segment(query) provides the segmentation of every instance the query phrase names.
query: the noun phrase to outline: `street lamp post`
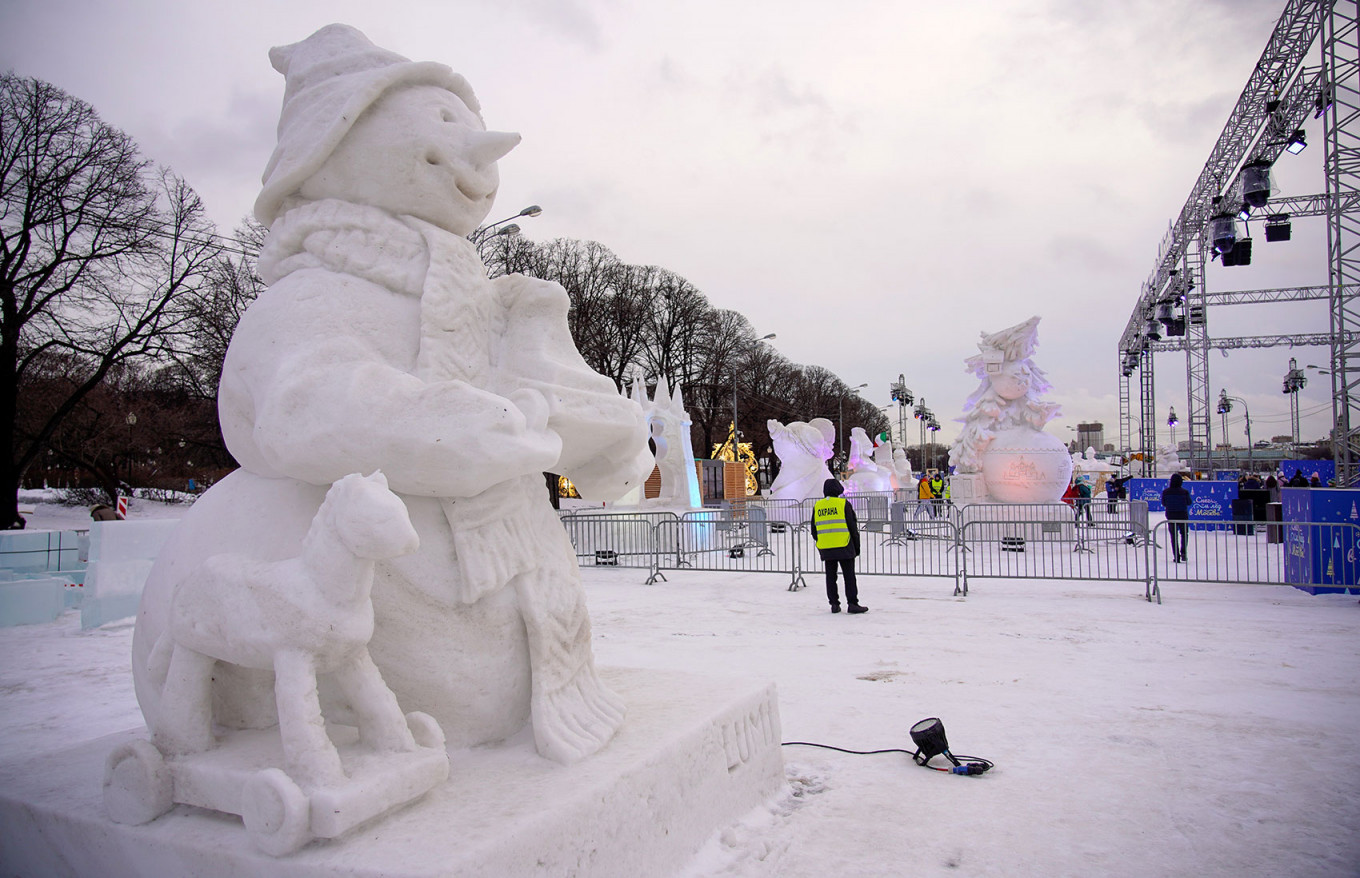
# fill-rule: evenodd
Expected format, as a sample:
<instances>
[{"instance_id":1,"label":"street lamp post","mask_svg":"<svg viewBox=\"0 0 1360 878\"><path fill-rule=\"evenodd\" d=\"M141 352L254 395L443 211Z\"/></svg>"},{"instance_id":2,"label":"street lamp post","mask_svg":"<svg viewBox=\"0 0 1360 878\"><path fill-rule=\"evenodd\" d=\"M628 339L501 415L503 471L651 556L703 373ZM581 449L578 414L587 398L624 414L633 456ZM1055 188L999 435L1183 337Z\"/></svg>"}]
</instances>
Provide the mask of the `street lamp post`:
<instances>
[{"instance_id":1,"label":"street lamp post","mask_svg":"<svg viewBox=\"0 0 1360 878\"><path fill-rule=\"evenodd\" d=\"M1234 401L1242 404L1244 411L1248 452L1248 471L1252 470L1253 452L1251 433L1251 422L1249 408L1245 400L1239 397L1231 397L1226 394L1226 389L1221 389L1220 395L1217 406L1217 411L1223 418L1223 425L1225 444L1227 444L1226 421L1226 414L1232 410L1232 405Z\"/></svg>"},{"instance_id":2,"label":"street lamp post","mask_svg":"<svg viewBox=\"0 0 1360 878\"><path fill-rule=\"evenodd\" d=\"M1167 423L1170 429L1171 437L1171 445L1173 450L1176 450L1176 446L1175 429L1179 422L1173 406L1170 409Z\"/></svg>"},{"instance_id":3,"label":"street lamp post","mask_svg":"<svg viewBox=\"0 0 1360 878\"><path fill-rule=\"evenodd\" d=\"M480 227L469 234L468 238L478 250L480 256L482 246L496 237L517 235L521 231L520 226L512 221L524 217L538 217L542 212L542 208L537 205L530 205L511 217Z\"/></svg>"},{"instance_id":4,"label":"street lamp post","mask_svg":"<svg viewBox=\"0 0 1360 878\"><path fill-rule=\"evenodd\" d=\"M839 398L838 433L840 449L838 454L843 462L845 457L844 418L843 410L844 406L845 395L843 393ZM856 394L860 390L868 387L868 383L864 383L848 389Z\"/></svg>"}]
</instances>

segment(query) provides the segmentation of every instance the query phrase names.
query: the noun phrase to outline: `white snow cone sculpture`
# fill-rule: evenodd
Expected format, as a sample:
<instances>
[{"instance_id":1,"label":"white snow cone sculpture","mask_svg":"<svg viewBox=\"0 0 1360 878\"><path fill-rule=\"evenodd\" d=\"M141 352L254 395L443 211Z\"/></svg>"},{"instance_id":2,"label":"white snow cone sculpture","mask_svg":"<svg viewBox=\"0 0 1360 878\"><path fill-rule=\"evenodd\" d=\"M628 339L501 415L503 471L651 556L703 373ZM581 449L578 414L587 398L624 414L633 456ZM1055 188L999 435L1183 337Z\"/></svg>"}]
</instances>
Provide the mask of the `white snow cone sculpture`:
<instances>
[{"instance_id":1,"label":"white snow cone sculpture","mask_svg":"<svg viewBox=\"0 0 1360 878\"><path fill-rule=\"evenodd\" d=\"M786 426L774 419L767 420L767 425L775 453L780 462L780 471L771 486L770 495L776 499L795 500L821 497L823 483L832 477L826 462L832 457L835 438L835 427L828 419L816 418L809 422L793 422Z\"/></svg>"},{"instance_id":2,"label":"white snow cone sculpture","mask_svg":"<svg viewBox=\"0 0 1360 878\"><path fill-rule=\"evenodd\" d=\"M241 319L226 356L218 401L225 443L242 467L204 494L185 518L147 581L134 637L133 667L138 698L151 729L160 725L162 684L148 669L149 653L172 622L172 594L206 558L226 552L268 563L296 556L330 485L350 473L382 470L419 536L417 552L376 562L372 591L374 630L367 650L404 710L430 713L456 748L503 740L530 723L539 753L564 763L603 747L622 722L624 706L595 673L584 595L572 547L548 504L542 472L565 473L586 497L611 499L639 483L652 468L642 410L582 360L567 330L567 294L556 284L514 275L490 280L467 236L485 220L499 185L496 161L518 143L519 135L486 131L477 100L465 79L440 63L417 63L375 46L354 28L333 24L269 57L286 82L278 138L254 212L270 230L258 265L270 287ZM219 727L266 728L277 722L272 672L219 664L212 678L212 718ZM320 679L323 710L333 681Z\"/></svg>"},{"instance_id":3,"label":"white snow cone sculpture","mask_svg":"<svg viewBox=\"0 0 1360 878\"><path fill-rule=\"evenodd\" d=\"M950 464L962 475L982 473L989 500L1008 503L1059 501L1070 481L1072 463L1066 447L1058 439L1042 431L1043 426L1059 414L1059 406L1038 400L1051 387L1031 358L1037 346L1037 326L1040 318L1036 316L1021 324L994 334L983 333L979 346L980 354L966 360L966 368L983 382L965 403L964 428L950 450Z\"/></svg>"}]
</instances>

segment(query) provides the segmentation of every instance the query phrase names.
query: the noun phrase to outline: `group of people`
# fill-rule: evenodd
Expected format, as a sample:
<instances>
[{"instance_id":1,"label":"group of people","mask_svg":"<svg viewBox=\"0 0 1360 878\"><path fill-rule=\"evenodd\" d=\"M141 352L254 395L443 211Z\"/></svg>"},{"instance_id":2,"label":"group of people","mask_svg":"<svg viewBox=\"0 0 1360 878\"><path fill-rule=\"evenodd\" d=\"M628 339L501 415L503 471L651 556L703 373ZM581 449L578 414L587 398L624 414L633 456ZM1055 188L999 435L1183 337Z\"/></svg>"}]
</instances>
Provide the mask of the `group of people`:
<instances>
[{"instance_id":1,"label":"group of people","mask_svg":"<svg viewBox=\"0 0 1360 878\"><path fill-rule=\"evenodd\" d=\"M949 498L949 484L940 474L938 470L931 470L918 481L918 499L917 516L924 509L933 517L938 517L945 501Z\"/></svg>"}]
</instances>

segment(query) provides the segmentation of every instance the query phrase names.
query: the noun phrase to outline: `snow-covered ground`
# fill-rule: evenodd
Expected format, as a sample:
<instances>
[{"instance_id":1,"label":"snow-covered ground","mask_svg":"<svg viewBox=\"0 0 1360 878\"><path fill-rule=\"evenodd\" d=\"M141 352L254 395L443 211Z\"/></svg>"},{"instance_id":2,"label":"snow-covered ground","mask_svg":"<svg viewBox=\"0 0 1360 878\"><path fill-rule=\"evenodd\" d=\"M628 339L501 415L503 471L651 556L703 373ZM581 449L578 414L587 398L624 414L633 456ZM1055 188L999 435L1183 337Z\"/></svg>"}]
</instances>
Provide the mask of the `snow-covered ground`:
<instances>
[{"instance_id":1,"label":"snow-covered ground","mask_svg":"<svg viewBox=\"0 0 1360 878\"><path fill-rule=\"evenodd\" d=\"M1144 601L1140 583L978 580L965 600L952 597L952 579L861 577L861 598L872 610L864 616L830 615L818 580L791 594L782 575L667 572L669 581L645 587L641 570L587 568L585 574L600 664L745 676L778 683L784 741L811 741L860 750L912 747L907 729L922 717L941 716L955 751L990 758L998 767L978 779L922 770L901 754L858 756L799 746L785 748L790 792L715 838L689 865L688 876L1140 876L1360 876L1360 606L1353 595L1310 596L1289 587L1173 583L1160 606ZM130 675L131 620L82 633L76 613L50 624L0 629L0 750L7 762L141 724ZM51 526L41 513L29 527Z\"/></svg>"}]
</instances>

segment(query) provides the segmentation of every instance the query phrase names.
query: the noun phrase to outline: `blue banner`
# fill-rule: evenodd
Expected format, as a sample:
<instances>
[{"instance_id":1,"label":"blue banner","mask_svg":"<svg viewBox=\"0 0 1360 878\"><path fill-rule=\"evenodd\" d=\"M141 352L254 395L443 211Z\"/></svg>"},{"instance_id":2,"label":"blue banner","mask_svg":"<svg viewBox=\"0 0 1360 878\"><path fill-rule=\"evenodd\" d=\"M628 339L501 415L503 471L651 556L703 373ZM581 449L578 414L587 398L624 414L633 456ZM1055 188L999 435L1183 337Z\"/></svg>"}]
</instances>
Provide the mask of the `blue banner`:
<instances>
[{"instance_id":1,"label":"blue banner","mask_svg":"<svg viewBox=\"0 0 1360 878\"><path fill-rule=\"evenodd\" d=\"M1286 488L1282 490L1282 510L1285 523L1285 566L1286 582L1301 586L1310 586L1306 590L1316 593L1341 591L1360 582L1360 549L1357 544L1355 527L1307 526L1290 522L1303 522L1345 524L1360 524L1360 489L1320 489Z\"/></svg>"},{"instance_id":2,"label":"blue banner","mask_svg":"<svg viewBox=\"0 0 1360 878\"><path fill-rule=\"evenodd\" d=\"M1190 492L1191 502L1188 518L1191 522L1200 521L1231 521L1231 501L1237 498L1237 481L1201 481L1185 480L1183 486ZM1161 500L1161 492L1170 484L1168 478L1136 478L1130 481L1129 499L1146 500L1149 506L1149 511L1164 512Z\"/></svg>"}]
</instances>

